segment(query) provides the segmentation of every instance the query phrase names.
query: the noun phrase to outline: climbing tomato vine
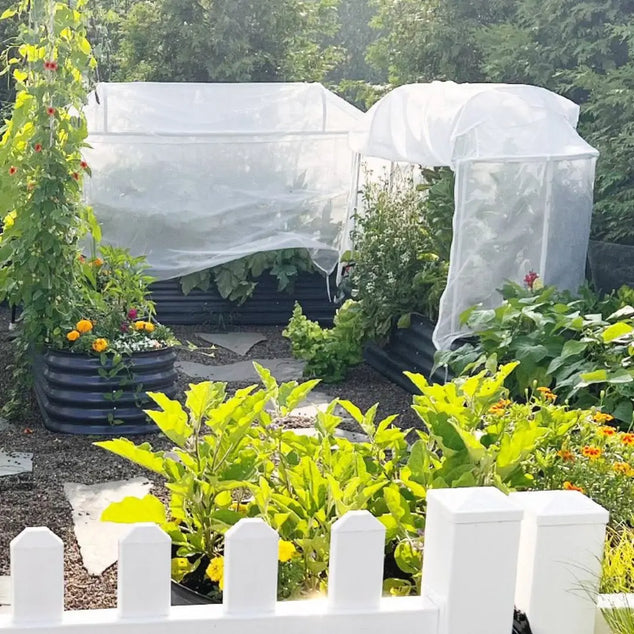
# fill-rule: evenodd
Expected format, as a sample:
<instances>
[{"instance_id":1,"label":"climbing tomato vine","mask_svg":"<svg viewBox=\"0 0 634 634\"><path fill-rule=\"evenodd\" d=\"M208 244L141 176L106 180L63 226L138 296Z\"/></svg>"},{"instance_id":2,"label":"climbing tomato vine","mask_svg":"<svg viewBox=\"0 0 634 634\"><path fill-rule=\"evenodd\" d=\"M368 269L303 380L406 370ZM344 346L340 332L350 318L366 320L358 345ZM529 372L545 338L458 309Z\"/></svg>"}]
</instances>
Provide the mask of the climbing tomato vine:
<instances>
[{"instance_id":1,"label":"climbing tomato vine","mask_svg":"<svg viewBox=\"0 0 634 634\"><path fill-rule=\"evenodd\" d=\"M0 16L4 20L17 15L20 21L19 43L9 57L5 72L11 72L16 82L16 98L10 119L5 122L0 143L0 215L3 219L3 232L0 244L0 298L22 307L17 342L16 395L28 377L30 355L47 345L55 335L70 308L81 293L78 240L89 231L99 240L99 228L90 209L82 202L82 181L90 167L82 160L81 151L86 145L87 129L82 110L87 98L90 77L95 66L81 10L86 0L77 0L71 4L52 0L22 0Z\"/></svg>"}]
</instances>

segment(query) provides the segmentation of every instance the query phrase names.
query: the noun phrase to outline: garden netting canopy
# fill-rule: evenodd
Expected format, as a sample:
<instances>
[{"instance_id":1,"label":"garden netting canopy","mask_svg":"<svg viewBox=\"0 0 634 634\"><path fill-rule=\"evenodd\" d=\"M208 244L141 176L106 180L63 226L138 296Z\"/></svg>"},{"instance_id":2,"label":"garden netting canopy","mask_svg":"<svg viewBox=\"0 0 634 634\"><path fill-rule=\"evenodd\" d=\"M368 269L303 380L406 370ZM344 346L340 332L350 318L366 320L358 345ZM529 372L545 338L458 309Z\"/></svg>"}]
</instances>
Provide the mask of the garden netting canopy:
<instances>
[{"instance_id":1,"label":"garden netting canopy","mask_svg":"<svg viewBox=\"0 0 634 634\"><path fill-rule=\"evenodd\" d=\"M101 225L104 243L127 247L133 255L147 255L151 274L160 279L169 279L225 263L256 252L301 247L309 249L315 264L325 272L332 272L346 243L347 225L357 177L357 157L348 146L348 133L363 113L318 84L294 83L210 84L180 83L108 83L97 85L85 109L89 134L85 155L93 176L85 181L85 196Z\"/></svg>"},{"instance_id":2,"label":"garden netting canopy","mask_svg":"<svg viewBox=\"0 0 634 634\"><path fill-rule=\"evenodd\" d=\"M592 209L595 165L598 152L583 140L576 131L579 109L573 102L539 87L524 85L494 84L457 84L451 81L400 86L374 104L350 135L351 148L363 155L429 167L450 166L456 173L452 247L447 286L441 299L439 317L434 334L436 348L448 349L452 342L469 333L459 318L464 311L475 304L490 309L500 303L498 290L507 279L520 283L531 269L539 274L544 283L575 291L583 284Z\"/></svg>"}]
</instances>

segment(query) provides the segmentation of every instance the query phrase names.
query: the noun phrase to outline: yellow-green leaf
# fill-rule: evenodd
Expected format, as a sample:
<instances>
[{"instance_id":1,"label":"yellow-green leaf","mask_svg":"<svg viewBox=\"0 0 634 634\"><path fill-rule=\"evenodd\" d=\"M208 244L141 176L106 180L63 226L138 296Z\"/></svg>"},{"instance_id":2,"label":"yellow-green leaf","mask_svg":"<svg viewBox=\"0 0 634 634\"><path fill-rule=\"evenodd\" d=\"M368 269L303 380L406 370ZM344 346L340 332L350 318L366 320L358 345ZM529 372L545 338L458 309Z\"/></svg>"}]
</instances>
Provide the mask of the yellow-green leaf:
<instances>
[{"instance_id":1,"label":"yellow-green leaf","mask_svg":"<svg viewBox=\"0 0 634 634\"><path fill-rule=\"evenodd\" d=\"M152 419L166 436L180 447L184 447L187 440L193 433L193 430L188 423L188 417L179 402L168 398L165 394L160 393L148 392L148 396L161 407L163 411L145 410L146 414Z\"/></svg>"},{"instance_id":2,"label":"yellow-green leaf","mask_svg":"<svg viewBox=\"0 0 634 634\"><path fill-rule=\"evenodd\" d=\"M94 444L124 458L125 458L147 469L160 474L164 474L163 458L162 454L153 452L148 442L137 446L131 441L125 438L96 442Z\"/></svg>"},{"instance_id":3,"label":"yellow-green leaf","mask_svg":"<svg viewBox=\"0 0 634 634\"><path fill-rule=\"evenodd\" d=\"M103 512L100 520L121 523L127 523L150 522L161 524L166 523L166 515L164 505L159 499L152 495L147 495L142 498L134 497L126 497L121 501L110 504Z\"/></svg>"},{"instance_id":4,"label":"yellow-green leaf","mask_svg":"<svg viewBox=\"0 0 634 634\"><path fill-rule=\"evenodd\" d=\"M634 327L627 323L622 321L611 325L605 329L601 335L604 343L609 343L619 338L629 334L634 331Z\"/></svg>"}]
</instances>

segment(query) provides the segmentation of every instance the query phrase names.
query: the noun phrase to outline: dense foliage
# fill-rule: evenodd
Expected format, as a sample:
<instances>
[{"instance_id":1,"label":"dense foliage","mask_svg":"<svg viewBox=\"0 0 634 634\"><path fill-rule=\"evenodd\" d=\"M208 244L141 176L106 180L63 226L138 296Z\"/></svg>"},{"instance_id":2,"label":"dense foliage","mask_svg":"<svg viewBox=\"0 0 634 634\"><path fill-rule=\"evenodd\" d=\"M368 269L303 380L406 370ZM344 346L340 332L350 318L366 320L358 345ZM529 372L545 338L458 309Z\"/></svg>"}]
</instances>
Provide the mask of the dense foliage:
<instances>
[{"instance_id":1,"label":"dense foliage","mask_svg":"<svg viewBox=\"0 0 634 634\"><path fill-rule=\"evenodd\" d=\"M310 256L306 249L284 249L257 253L220 265L181 277L181 287L184 294L188 294L196 287L206 292L213 284L221 296L239 305L251 297L262 275L267 273L277 280L278 292L292 292L298 277L301 273L316 271Z\"/></svg>"},{"instance_id":2,"label":"dense foliage","mask_svg":"<svg viewBox=\"0 0 634 634\"><path fill-rule=\"evenodd\" d=\"M634 396L634 369L631 355L634 339L634 309L627 304L632 300L632 291L624 288L620 293L600 300L586 289L581 297L558 291L553 287L538 289L523 288L514 284L507 284L502 291L504 301L498 308L485 310L474 307L463 314L462 319L474 333L474 341L470 341L455 350L437 353L437 364L449 366L453 372L460 374L516 360L521 364L508 382L512 395L520 399L536 384L552 387L559 397L579 407L601 406L627 428L633 423L632 403Z\"/></svg>"},{"instance_id":3,"label":"dense foliage","mask_svg":"<svg viewBox=\"0 0 634 634\"><path fill-rule=\"evenodd\" d=\"M96 444L164 477L171 495L168 510L157 497L128 498L109 506L102 519L120 522L151 521L159 523L171 536L176 550L172 576L218 600L221 591L225 531L244 517L261 517L278 531L284 545L280 550L280 598L299 596L325 590L331 525L348 510L369 509L386 527L386 556L395 566L386 568L385 590L395 594L408 594L419 590L427 489L466 486L495 486L503 490L542 488L557 479L557 462L573 436L581 442L592 442L600 412L573 410L553 403L552 392L539 389L525 404L511 402L503 383L516 364L510 364L491 376L485 373L442 386L430 385L421 375L409 375L420 391L412 405L425 427L409 445L406 431L396 427L394 415L377 421L377 405L364 412L348 401L335 401L316 415L314 436L299 435L281 425L318 382L277 384L268 371L256 365L264 387L250 386L229 396L224 383L202 383L190 386L184 406L160 393L150 395L161 409L147 412L175 446L171 451L154 451L148 443L137 445L126 439L110 440ZM343 419L334 410L338 404L363 429L368 441L353 443L335 432ZM632 451L624 435L614 434L614 439L595 441L602 446L614 442L613 458L631 461ZM625 518L631 497L605 496L597 486L596 495L616 511L615 518ZM578 462L599 464L581 450ZM631 477L619 491L628 492L634 481ZM625 453L615 448L618 443L629 448ZM613 468L615 478L627 477ZM543 465L548 465L547 477L543 477Z\"/></svg>"},{"instance_id":4,"label":"dense foliage","mask_svg":"<svg viewBox=\"0 0 634 634\"><path fill-rule=\"evenodd\" d=\"M338 310L333 329L324 329L304 316L300 306L296 308L284 335L290 339L294 356L307 361L305 375L319 377L329 382L343 380L348 368L362 361L362 345L368 341L385 341L395 325L406 326L412 313L420 313L433 320L437 317L439 302L446 283L452 234L453 198L453 173L448 170L423 170L421 183L417 184L411 174L393 174L391 181L370 181L363 190L361 203L355 217L355 228L352 234L353 250L343 256L348 263L340 290L351 298Z\"/></svg>"}]
</instances>

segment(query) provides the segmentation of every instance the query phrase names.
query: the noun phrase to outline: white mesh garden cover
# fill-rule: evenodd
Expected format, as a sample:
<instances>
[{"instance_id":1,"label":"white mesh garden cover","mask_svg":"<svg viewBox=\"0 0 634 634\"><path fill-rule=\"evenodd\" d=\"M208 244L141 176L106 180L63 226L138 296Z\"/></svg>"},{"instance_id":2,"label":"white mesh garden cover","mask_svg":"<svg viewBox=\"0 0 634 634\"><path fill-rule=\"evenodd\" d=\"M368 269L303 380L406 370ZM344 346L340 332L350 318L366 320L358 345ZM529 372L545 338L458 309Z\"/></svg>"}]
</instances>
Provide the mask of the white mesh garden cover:
<instances>
[{"instance_id":1,"label":"white mesh garden cover","mask_svg":"<svg viewBox=\"0 0 634 634\"><path fill-rule=\"evenodd\" d=\"M584 141L576 131L579 109L573 102L541 88L524 85L488 84L458 84L449 82L400 86L384 97L369 110L350 136L352 149L365 155L428 166L450 166L456 173L452 248L447 286L441 299L439 319L434 334L436 348L446 349L456 339L469 332L460 322L460 314L473 304L491 308L500 303L498 290L507 279L520 283L529 270L538 271L544 283L575 291L583 283L592 209L595 164L598 152Z\"/></svg>"},{"instance_id":2,"label":"white mesh garden cover","mask_svg":"<svg viewBox=\"0 0 634 634\"><path fill-rule=\"evenodd\" d=\"M318 84L264 84L113 83L98 85L86 108L90 148L84 152L93 174L85 183L85 195L102 226L104 243L127 247L134 255L146 255L154 277L168 279L208 268L255 252L294 247L308 247L317 266L330 273L345 246L348 209L355 186L356 159L348 144L348 132L363 113Z\"/></svg>"}]
</instances>

